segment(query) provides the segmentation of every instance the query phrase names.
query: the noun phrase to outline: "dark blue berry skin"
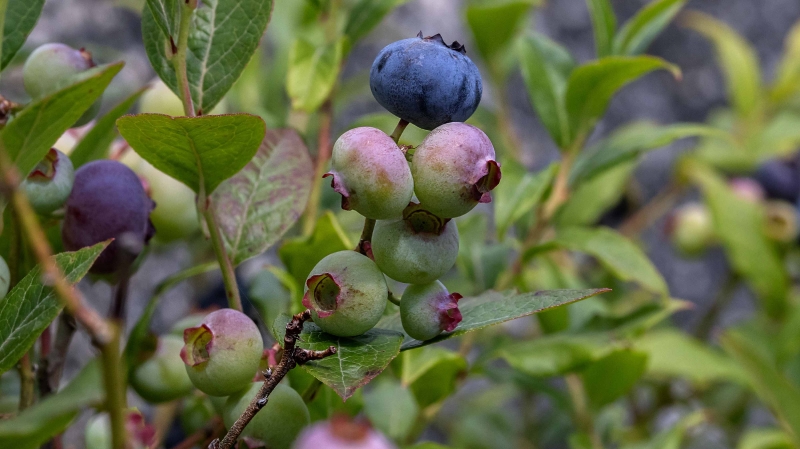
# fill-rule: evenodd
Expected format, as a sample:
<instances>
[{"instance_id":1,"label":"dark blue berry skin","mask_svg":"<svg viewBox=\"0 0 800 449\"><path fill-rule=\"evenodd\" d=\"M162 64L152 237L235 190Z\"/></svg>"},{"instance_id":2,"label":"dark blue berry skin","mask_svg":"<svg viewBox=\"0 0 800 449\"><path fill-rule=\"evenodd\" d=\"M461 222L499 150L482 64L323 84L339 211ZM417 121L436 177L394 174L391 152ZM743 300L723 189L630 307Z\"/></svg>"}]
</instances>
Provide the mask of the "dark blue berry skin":
<instances>
[{"instance_id":1,"label":"dark blue berry skin","mask_svg":"<svg viewBox=\"0 0 800 449\"><path fill-rule=\"evenodd\" d=\"M482 80L477 67L466 55L462 46L456 42L448 47L439 34L424 38L420 36L395 42L387 46L379 53L372 66L370 74L370 85L374 98L389 112L423 129L431 130L445 123L466 121L478 107L482 93Z\"/></svg>"},{"instance_id":2,"label":"dark blue berry skin","mask_svg":"<svg viewBox=\"0 0 800 449\"><path fill-rule=\"evenodd\" d=\"M800 196L800 171L793 163L779 160L771 160L762 164L755 172L754 177L758 183L762 186L768 198L784 200L793 203L797 201Z\"/></svg>"},{"instance_id":3,"label":"dark blue berry skin","mask_svg":"<svg viewBox=\"0 0 800 449\"><path fill-rule=\"evenodd\" d=\"M89 272L97 274L112 274L128 268L154 234L155 231L149 217L154 205L153 201L148 197L138 176L129 168L120 162L109 160L98 160L86 164L76 171L73 188L66 203L65 214L62 230L62 239L66 250L73 251L96 244L111 238L115 239L96 260Z\"/></svg>"}]
</instances>

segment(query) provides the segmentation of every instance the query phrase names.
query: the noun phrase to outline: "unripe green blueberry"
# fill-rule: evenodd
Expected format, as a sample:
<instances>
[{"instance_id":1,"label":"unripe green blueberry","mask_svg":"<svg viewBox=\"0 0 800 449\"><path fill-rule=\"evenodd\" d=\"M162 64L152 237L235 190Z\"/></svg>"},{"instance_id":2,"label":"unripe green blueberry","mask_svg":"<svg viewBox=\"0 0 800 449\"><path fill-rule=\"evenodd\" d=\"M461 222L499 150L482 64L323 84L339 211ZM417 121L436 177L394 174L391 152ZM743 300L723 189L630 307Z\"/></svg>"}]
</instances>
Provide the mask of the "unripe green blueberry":
<instances>
[{"instance_id":1,"label":"unripe green blueberry","mask_svg":"<svg viewBox=\"0 0 800 449\"><path fill-rule=\"evenodd\" d=\"M41 215L49 215L64 205L72 189L74 178L74 169L71 160L63 153L55 149L50 149L44 159L36 166L22 183L20 187L24 190L34 210Z\"/></svg>"},{"instance_id":2,"label":"unripe green blueberry","mask_svg":"<svg viewBox=\"0 0 800 449\"><path fill-rule=\"evenodd\" d=\"M23 82L26 91L35 101L69 85L76 75L95 66L90 53L84 49L77 50L60 43L49 43L36 48L28 57L23 67ZM92 120L100 110L100 100L97 100L77 121L73 126L81 126Z\"/></svg>"},{"instance_id":3,"label":"unripe green blueberry","mask_svg":"<svg viewBox=\"0 0 800 449\"><path fill-rule=\"evenodd\" d=\"M125 428L128 436L127 440L128 446L132 449L144 449L148 448L152 445L155 438L155 428L151 425L147 424L143 415L137 409L130 409L125 412ZM108 414L102 413L92 416L87 423L85 431L85 445L86 449L112 449L112 438L110 420Z\"/></svg>"},{"instance_id":4,"label":"unripe green blueberry","mask_svg":"<svg viewBox=\"0 0 800 449\"><path fill-rule=\"evenodd\" d=\"M248 386L257 372L263 349L263 341L260 333L254 322L244 314L232 309L222 309L210 313L203 321L200 326L186 329L183 338L185 345L182 349L180 355L185 364L185 369L195 387L211 396L228 396Z\"/></svg>"},{"instance_id":5,"label":"unripe green blueberry","mask_svg":"<svg viewBox=\"0 0 800 449\"><path fill-rule=\"evenodd\" d=\"M713 222L710 212L703 204L697 203L689 203L676 210L669 220L667 229L674 247L681 253L686 256L696 256L703 252L713 243L715 236Z\"/></svg>"},{"instance_id":6,"label":"unripe green blueberry","mask_svg":"<svg viewBox=\"0 0 800 449\"><path fill-rule=\"evenodd\" d=\"M423 285L411 285L407 287L402 296L400 303L401 322L406 333L413 338L423 341L431 339L443 332L452 332L463 319L457 303L463 297L457 293L450 294L443 284L438 281Z\"/></svg>"},{"instance_id":7,"label":"unripe green blueberry","mask_svg":"<svg viewBox=\"0 0 800 449\"><path fill-rule=\"evenodd\" d=\"M247 443L256 443L250 447L259 447L264 446L271 449L289 449L301 431L310 421L309 411L302 398L293 388L279 383L270 394L266 406L259 411L241 433ZM223 418L224 423L229 429L244 411L259 391L263 383L255 382L248 388L229 397L225 404Z\"/></svg>"},{"instance_id":8,"label":"unripe green blueberry","mask_svg":"<svg viewBox=\"0 0 800 449\"><path fill-rule=\"evenodd\" d=\"M337 415L327 421L318 422L304 430L293 447L295 449L396 449L395 445L390 442L384 435L373 429L366 423L362 421L352 421L345 416Z\"/></svg>"},{"instance_id":9,"label":"unripe green blueberry","mask_svg":"<svg viewBox=\"0 0 800 449\"><path fill-rule=\"evenodd\" d=\"M311 310L313 320L322 330L333 335L344 337L360 335L371 329L381 319L388 297L388 288L384 277L374 261L359 253L347 250L331 254L322 259L312 270L307 279L303 300L303 305Z\"/></svg>"},{"instance_id":10,"label":"unripe green blueberry","mask_svg":"<svg viewBox=\"0 0 800 449\"><path fill-rule=\"evenodd\" d=\"M796 240L800 231L800 223L798 223L798 212L796 208L790 204L780 200L766 201L765 208L765 225L764 230L768 238L781 243L787 243Z\"/></svg>"},{"instance_id":11,"label":"unripe green blueberry","mask_svg":"<svg viewBox=\"0 0 800 449\"><path fill-rule=\"evenodd\" d=\"M381 220L376 223L371 244L374 260L382 272L396 281L413 284L427 284L439 278L452 268L456 261L459 247L459 235L454 221L438 217L412 203L404 212L404 219L387 221Z\"/></svg>"},{"instance_id":12,"label":"unripe green blueberry","mask_svg":"<svg viewBox=\"0 0 800 449\"><path fill-rule=\"evenodd\" d=\"M492 201L489 193L500 181L501 175L500 166L495 160L495 152L490 140L480 129L464 123L452 122L440 126L430 132L414 152L411 169L414 180L414 190L422 206L436 215L445 218L454 218L465 214L471 210L480 202L484 203Z\"/></svg>"},{"instance_id":13,"label":"unripe green blueberry","mask_svg":"<svg viewBox=\"0 0 800 449\"><path fill-rule=\"evenodd\" d=\"M217 413L210 398L221 399L223 403L228 398L214 397L199 393L188 397L183 402L179 418L182 429L186 435L192 434L203 428Z\"/></svg>"},{"instance_id":14,"label":"unripe green blueberry","mask_svg":"<svg viewBox=\"0 0 800 449\"><path fill-rule=\"evenodd\" d=\"M390 137L378 129L369 127L362 127L349 130L337 139L332 151L331 170L324 177L333 176L331 186L342 195L342 208L346 210L355 210L365 217L373 219L388 219L401 217L403 210L412 198L414 187L410 169L402 151Z\"/></svg>"},{"instance_id":15,"label":"unripe green blueberry","mask_svg":"<svg viewBox=\"0 0 800 449\"><path fill-rule=\"evenodd\" d=\"M4 258L0 257L0 299L4 298L9 291L10 283L10 271L7 263Z\"/></svg>"},{"instance_id":16,"label":"unripe green blueberry","mask_svg":"<svg viewBox=\"0 0 800 449\"><path fill-rule=\"evenodd\" d=\"M130 380L130 384L137 393L148 402L155 403L168 402L187 395L194 389L193 384L189 378L181 360L181 350L183 346L183 338L171 335L163 335L159 340L155 354L133 370Z\"/></svg>"}]
</instances>

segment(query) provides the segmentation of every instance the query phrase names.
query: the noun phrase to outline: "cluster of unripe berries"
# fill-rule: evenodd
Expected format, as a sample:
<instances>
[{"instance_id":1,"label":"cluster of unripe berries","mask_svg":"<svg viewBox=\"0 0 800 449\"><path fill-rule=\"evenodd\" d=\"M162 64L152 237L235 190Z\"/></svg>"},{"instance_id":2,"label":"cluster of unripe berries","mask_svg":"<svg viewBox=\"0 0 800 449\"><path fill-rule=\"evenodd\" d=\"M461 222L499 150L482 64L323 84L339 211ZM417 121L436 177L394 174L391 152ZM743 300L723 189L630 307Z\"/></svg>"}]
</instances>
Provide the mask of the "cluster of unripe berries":
<instances>
[{"instance_id":1,"label":"cluster of unripe berries","mask_svg":"<svg viewBox=\"0 0 800 449\"><path fill-rule=\"evenodd\" d=\"M314 322L326 332L343 337L359 335L371 329L382 316L389 293L384 275L408 285L400 302L400 312L404 329L413 338L427 340L456 328L462 317L457 304L461 295L449 292L438 279L455 265L459 246L458 230L453 219L467 213L480 203L490 201L489 192L499 183L501 174L492 143L479 128L463 123L477 108L482 92L481 78L475 66L458 43L447 46L439 35L423 39L422 35L390 44L379 53L371 69L370 87L378 102L403 121L431 131L415 149L400 147L394 138L375 128L365 127L351 129L339 137L333 148L330 171L323 176L332 178L331 185L342 197L341 208L355 211L375 222L372 240L362 249L366 256L354 251L343 251L326 256L312 270L306 282L303 304L311 309Z\"/></svg>"},{"instance_id":2,"label":"cluster of unripe berries","mask_svg":"<svg viewBox=\"0 0 800 449\"><path fill-rule=\"evenodd\" d=\"M758 205L763 208L763 233L770 239L781 244L796 242L800 234L800 213L797 209L800 205L800 162L796 157L792 160L771 160L761 165L750 177L734 178L729 180L728 184L733 193L741 199ZM699 255L718 240L710 211L703 203L691 202L681 206L671 216L667 224L667 232L675 248L684 255L691 256Z\"/></svg>"}]
</instances>

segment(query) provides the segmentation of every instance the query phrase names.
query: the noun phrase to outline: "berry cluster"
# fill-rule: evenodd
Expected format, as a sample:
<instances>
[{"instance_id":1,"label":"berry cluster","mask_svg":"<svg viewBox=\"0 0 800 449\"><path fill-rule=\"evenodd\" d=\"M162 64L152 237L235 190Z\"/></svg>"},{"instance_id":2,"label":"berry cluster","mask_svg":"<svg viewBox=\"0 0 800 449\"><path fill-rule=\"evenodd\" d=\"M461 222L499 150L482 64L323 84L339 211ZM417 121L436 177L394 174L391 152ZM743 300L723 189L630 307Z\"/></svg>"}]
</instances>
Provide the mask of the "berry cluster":
<instances>
[{"instance_id":1,"label":"berry cluster","mask_svg":"<svg viewBox=\"0 0 800 449\"><path fill-rule=\"evenodd\" d=\"M491 141L480 129L462 122L470 117L477 107L482 93L482 83L478 70L458 43L447 46L439 35L424 38L420 35L415 38L402 40L389 45L380 52L371 68L370 85L376 101L401 119L400 132L408 122L432 132L414 149L397 145L398 136L389 136L378 129L366 127L351 129L339 137L333 148L330 171L323 176L332 178L331 185L341 196L342 209L356 211L375 224L372 239L359 247L363 252L343 251L326 256L312 269L306 281L303 304L310 309L315 323L326 332L343 337L359 335L374 327L383 314L389 293L384 275L409 285L400 303L403 328L413 339L428 340L445 331L453 331L462 318L457 303L462 295L451 293L437 280L455 265L459 244L458 230L452 219L467 213L479 203L492 201L488 193L499 184L501 173Z\"/></svg>"}]
</instances>

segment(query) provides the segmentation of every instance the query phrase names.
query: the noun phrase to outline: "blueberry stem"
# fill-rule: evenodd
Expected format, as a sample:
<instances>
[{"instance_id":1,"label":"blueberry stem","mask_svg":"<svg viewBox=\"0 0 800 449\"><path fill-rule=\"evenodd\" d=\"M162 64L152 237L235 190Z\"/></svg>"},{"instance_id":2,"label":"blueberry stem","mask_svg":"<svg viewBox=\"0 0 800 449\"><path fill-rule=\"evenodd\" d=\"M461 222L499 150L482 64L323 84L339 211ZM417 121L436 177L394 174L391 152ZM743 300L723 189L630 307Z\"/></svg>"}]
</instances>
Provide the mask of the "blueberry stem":
<instances>
[{"instance_id":1,"label":"blueberry stem","mask_svg":"<svg viewBox=\"0 0 800 449\"><path fill-rule=\"evenodd\" d=\"M397 125L394 130L390 136L396 144L398 143L400 138L402 134L408 125L410 123L404 119L400 119Z\"/></svg>"},{"instance_id":2,"label":"blueberry stem","mask_svg":"<svg viewBox=\"0 0 800 449\"><path fill-rule=\"evenodd\" d=\"M243 312L243 307L233 265L227 255L221 233L212 208L209 204L205 209L203 213L207 223L212 242L213 247L219 263L222 275L229 307L236 310Z\"/></svg>"},{"instance_id":3,"label":"blueberry stem","mask_svg":"<svg viewBox=\"0 0 800 449\"><path fill-rule=\"evenodd\" d=\"M399 298L395 297L391 291L389 291L388 294L388 299L389 301L397 306L400 306L401 301Z\"/></svg>"},{"instance_id":4,"label":"blueberry stem","mask_svg":"<svg viewBox=\"0 0 800 449\"><path fill-rule=\"evenodd\" d=\"M316 223L320 201L323 176L327 170L329 159L330 161L332 148L331 141L331 130L333 111L332 102L330 98L324 102L319 111L320 117L320 125L318 135L318 146L314 178L312 187L307 206L304 213L303 226L303 235L310 235L313 231Z\"/></svg>"}]
</instances>

